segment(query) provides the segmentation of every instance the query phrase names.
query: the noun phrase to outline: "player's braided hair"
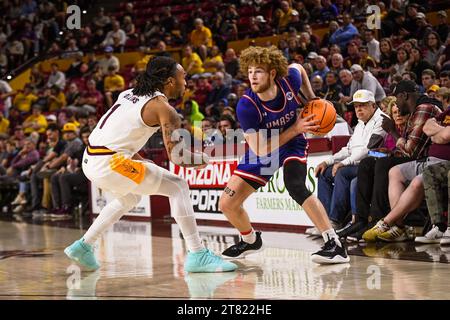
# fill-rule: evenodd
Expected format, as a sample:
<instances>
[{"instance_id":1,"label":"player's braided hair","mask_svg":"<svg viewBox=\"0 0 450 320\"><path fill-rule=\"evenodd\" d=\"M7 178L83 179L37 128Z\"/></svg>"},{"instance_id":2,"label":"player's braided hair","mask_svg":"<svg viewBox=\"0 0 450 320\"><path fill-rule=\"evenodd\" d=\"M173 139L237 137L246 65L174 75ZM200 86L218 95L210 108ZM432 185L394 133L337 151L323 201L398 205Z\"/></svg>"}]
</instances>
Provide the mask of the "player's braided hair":
<instances>
[{"instance_id":1,"label":"player's braided hair","mask_svg":"<svg viewBox=\"0 0 450 320\"><path fill-rule=\"evenodd\" d=\"M265 71L269 71L272 69L276 69L276 77L279 78L286 76L288 72L288 62L281 51L277 47L273 46L269 47L260 47L256 46L254 47L250 47L242 51L239 59L241 72L244 74L248 74L248 68L251 66L262 66L268 69Z\"/></svg>"},{"instance_id":2,"label":"player's braided hair","mask_svg":"<svg viewBox=\"0 0 450 320\"><path fill-rule=\"evenodd\" d=\"M137 83L133 90L133 94L138 96L151 95L156 91L162 91L169 77L175 77L177 68L177 62L173 59L168 57L158 56L150 60L147 65L145 72L140 73L137 77Z\"/></svg>"}]
</instances>

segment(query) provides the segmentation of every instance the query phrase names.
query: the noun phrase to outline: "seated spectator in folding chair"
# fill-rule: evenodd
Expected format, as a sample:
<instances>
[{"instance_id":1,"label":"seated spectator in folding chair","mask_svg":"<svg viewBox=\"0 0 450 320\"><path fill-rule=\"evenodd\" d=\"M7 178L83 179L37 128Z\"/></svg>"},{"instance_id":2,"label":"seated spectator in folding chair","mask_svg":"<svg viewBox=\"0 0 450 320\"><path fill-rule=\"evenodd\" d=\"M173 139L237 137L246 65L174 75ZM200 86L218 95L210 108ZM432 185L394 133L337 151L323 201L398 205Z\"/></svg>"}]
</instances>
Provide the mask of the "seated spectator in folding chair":
<instances>
[{"instance_id":1,"label":"seated spectator in folding chair","mask_svg":"<svg viewBox=\"0 0 450 320\"><path fill-rule=\"evenodd\" d=\"M53 208L51 215L52 218L59 218L63 219L70 218L74 204L73 201L73 192L75 188L77 188L87 193L88 180L81 169L82 161L84 150L88 144L88 140L90 133L89 128L85 128L80 131L80 136L83 142L83 147L76 151L73 155L74 156L67 159L67 165L60 168L51 178L51 184Z\"/></svg>"},{"instance_id":2,"label":"seated spectator in folding chair","mask_svg":"<svg viewBox=\"0 0 450 320\"><path fill-rule=\"evenodd\" d=\"M380 219L386 216L390 212L390 207L388 194L389 174L389 170L396 165L423 158L426 154L429 144L429 138L423 131L423 126L428 119L433 118L441 113L439 101L430 98L426 96L420 96L418 87L415 82L408 80L403 80L398 83L394 89L394 94L397 99L397 105L402 115L411 113L403 136L400 136L393 121L385 116L383 123L383 128L392 135L396 142L396 150L393 157L369 157L361 161L358 170L358 181L365 181L357 184L357 222L339 234L341 236L347 235L347 239L351 241L360 241L364 232L369 229Z\"/></svg>"},{"instance_id":3,"label":"seated spectator in folding chair","mask_svg":"<svg viewBox=\"0 0 450 320\"><path fill-rule=\"evenodd\" d=\"M55 123L51 123L48 127L46 131L47 138L47 142L49 147L45 156L37 163L31 167L30 177L31 197L31 204L30 211L35 213L41 209L41 200L40 185L42 180L38 174L42 170L47 170L50 164L55 159L60 156L66 147L66 142L62 139L60 139L60 131L58 125ZM25 192L19 193L16 199L17 202L23 204L27 203L25 196Z\"/></svg>"},{"instance_id":4,"label":"seated spectator in folding chair","mask_svg":"<svg viewBox=\"0 0 450 320\"><path fill-rule=\"evenodd\" d=\"M350 183L357 175L359 161L368 156L369 149L377 148L381 146L387 133L383 130L382 125L383 117L384 113L376 106L374 94L366 90L359 90L354 93L352 103L356 111L356 115L358 119L358 123L347 145L337 153L331 156L316 167L315 173L318 178L318 197L324 206L330 219L333 228L337 230L342 227L350 208Z\"/></svg>"},{"instance_id":5,"label":"seated spectator in folding chair","mask_svg":"<svg viewBox=\"0 0 450 320\"><path fill-rule=\"evenodd\" d=\"M394 167L389 171L389 201L392 209L387 216L377 222L374 227L363 234L363 239L368 242L372 242L378 239L390 242L399 241L403 241L408 239L406 234L403 221L406 216L415 209L419 208L424 199L425 193L423 178L422 174L425 168L436 164L448 162L450 159L450 107L447 110L436 117L428 120L425 124L423 130L431 139L433 143L430 147L426 158L401 164ZM433 227L421 240L441 239L446 229L442 223L437 226ZM450 229L447 235L450 245Z\"/></svg>"},{"instance_id":6,"label":"seated spectator in folding chair","mask_svg":"<svg viewBox=\"0 0 450 320\"><path fill-rule=\"evenodd\" d=\"M15 156L12 160L10 166L6 170L5 174L0 176L0 183L8 181L8 183L12 181L20 175L22 171L28 170L30 166L37 162L39 159L39 154L33 141L29 139L26 139L23 147Z\"/></svg>"}]
</instances>

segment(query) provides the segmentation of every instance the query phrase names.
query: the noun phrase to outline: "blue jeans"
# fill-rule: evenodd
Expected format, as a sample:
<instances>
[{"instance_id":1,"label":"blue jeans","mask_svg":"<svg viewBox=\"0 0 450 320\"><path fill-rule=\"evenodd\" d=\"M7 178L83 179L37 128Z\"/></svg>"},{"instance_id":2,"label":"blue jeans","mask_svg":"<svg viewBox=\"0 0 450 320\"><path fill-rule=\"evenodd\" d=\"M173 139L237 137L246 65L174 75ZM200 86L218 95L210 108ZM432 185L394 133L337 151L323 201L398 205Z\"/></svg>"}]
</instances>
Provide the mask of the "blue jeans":
<instances>
[{"instance_id":1,"label":"blue jeans","mask_svg":"<svg viewBox=\"0 0 450 320\"><path fill-rule=\"evenodd\" d=\"M333 166L329 166L319 177L318 182L318 197L324 206L330 219L335 222L342 223L351 207L351 181L357 176L358 166L354 165L341 167L334 178L332 175L332 170Z\"/></svg>"}]
</instances>

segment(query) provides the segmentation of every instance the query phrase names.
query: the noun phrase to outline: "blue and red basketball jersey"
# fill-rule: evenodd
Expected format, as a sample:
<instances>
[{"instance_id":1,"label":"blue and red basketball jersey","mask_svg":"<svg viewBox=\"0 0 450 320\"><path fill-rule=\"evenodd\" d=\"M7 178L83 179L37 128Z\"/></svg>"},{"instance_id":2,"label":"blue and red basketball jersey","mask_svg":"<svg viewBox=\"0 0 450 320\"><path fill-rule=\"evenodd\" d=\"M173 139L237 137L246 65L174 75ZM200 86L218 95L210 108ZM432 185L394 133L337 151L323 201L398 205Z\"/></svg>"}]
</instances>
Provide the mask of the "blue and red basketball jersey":
<instances>
[{"instance_id":1,"label":"blue and red basketball jersey","mask_svg":"<svg viewBox=\"0 0 450 320\"><path fill-rule=\"evenodd\" d=\"M258 132L263 129L267 130L267 138L271 138L272 134L271 129L276 129L276 132L280 133L294 124L297 118L297 110L301 103L298 94L302 81L300 72L294 68L289 68L287 76L276 81L279 90L276 98L269 101L262 101L251 89L247 89L245 93L239 100L236 111L238 119L242 128L246 132L251 130ZM264 186L269 181L271 177L285 162L294 160L306 163L308 143L303 134L301 134L270 154L262 157L258 156L250 149L244 155L234 173L240 177L254 181Z\"/></svg>"}]
</instances>

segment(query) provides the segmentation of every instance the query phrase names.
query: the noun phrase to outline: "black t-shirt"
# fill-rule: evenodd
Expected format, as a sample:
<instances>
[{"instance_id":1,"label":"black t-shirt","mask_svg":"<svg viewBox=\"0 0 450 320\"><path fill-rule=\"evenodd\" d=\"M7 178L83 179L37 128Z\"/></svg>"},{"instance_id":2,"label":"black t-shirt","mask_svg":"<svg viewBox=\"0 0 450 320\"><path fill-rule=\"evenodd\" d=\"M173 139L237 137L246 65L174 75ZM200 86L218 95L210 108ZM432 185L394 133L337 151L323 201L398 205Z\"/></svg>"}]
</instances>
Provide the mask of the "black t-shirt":
<instances>
[{"instance_id":1,"label":"black t-shirt","mask_svg":"<svg viewBox=\"0 0 450 320\"><path fill-rule=\"evenodd\" d=\"M59 157L62 154L66 146L66 141L60 139L57 143L53 149L53 153L54 151Z\"/></svg>"}]
</instances>

